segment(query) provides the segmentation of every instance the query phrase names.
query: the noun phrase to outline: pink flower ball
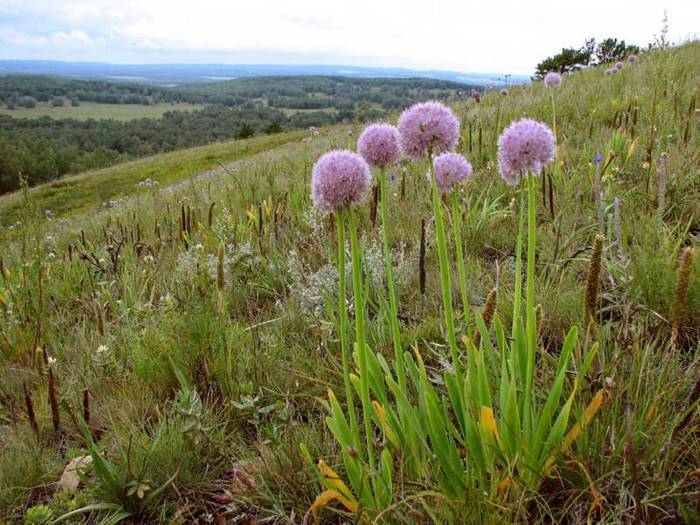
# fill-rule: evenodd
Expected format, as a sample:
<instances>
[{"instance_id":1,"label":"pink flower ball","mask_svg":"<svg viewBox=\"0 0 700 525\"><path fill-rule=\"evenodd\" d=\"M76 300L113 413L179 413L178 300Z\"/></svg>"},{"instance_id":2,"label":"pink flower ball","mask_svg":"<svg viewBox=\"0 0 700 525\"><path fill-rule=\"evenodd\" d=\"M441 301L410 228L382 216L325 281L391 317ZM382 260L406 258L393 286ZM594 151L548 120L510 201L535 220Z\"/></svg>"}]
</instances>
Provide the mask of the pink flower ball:
<instances>
[{"instance_id":1,"label":"pink flower ball","mask_svg":"<svg viewBox=\"0 0 700 525\"><path fill-rule=\"evenodd\" d=\"M519 177L529 171L539 175L543 167L554 159L555 151L555 139L553 133L547 125L531 119L523 119L512 123L505 129L499 138L498 145L498 166L501 177L507 184L514 185L518 183Z\"/></svg>"},{"instance_id":2,"label":"pink flower ball","mask_svg":"<svg viewBox=\"0 0 700 525\"><path fill-rule=\"evenodd\" d=\"M561 85L562 79L560 74L556 72L549 72L544 78L544 84L548 87L557 87Z\"/></svg>"},{"instance_id":3,"label":"pink flower ball","mask_svg":"<svg viewBox=\"0 0 700 525\"><path fill-rule=\"evenodd\" d=\"M630 54L627 59L630 63L634 63L635 62L638 60L638 56L634 54Z\"/></svg>"},{"instance_id":4,"label":"pink flower ball","mask_svg":"<svg viewBox=\"0 0 700 525\"><path fill-rule=\"evenodd\" d=\"M443 193L451 193L457 185L463 183L472 176L472 166L463 156L452 152L445 152L435 158L433 162L438 189Z\"/></svg>"},{"instance_id":5,"label":"pink flower ball","mask_svg":"<svg viewBox=\"0 0 700 525\"><path fill-rule=\"evenodd\" d=\"M311 194L314 205L320 210L331 213L343 207L357 205L363 201L367 195L371 184L371 174L369 166L361 156L348 150L334 150L322 156L315 164L312 171L311 188Z\"/></svg>"},{"instance_id":6,"label":"pink flower ball","mask_svg":"<svg viewBox=\"0 0 700 525\"><path fill-rule=\"evenodd\" d=\"M358 140L357 145L358 151L371 167L383 167L390 164L395 164L400 160L401 152L399 142L399 133L396 127L388 124L374 124L369 126L363 131Z\"/></svg>"},{"instance_id":7,"label":"pink flower ball","mask_svg":"<svg viewBox=\"0 0 700 525\"><path fill-rule=\"evenodd\" d=\"M420 160L427 156L429 152L436 154L453 149L456 145L459 137L459 121L448 107L438 101L430 101L415 104L403 112L398 121L401 148L406 155L415 160Z\"/></svg>"},{"instance_id":8,"label":"pink flower ball","mask_svg":"<svg viewBox=\"0 0 700 525\"><path fill-rule=\"evenodd\" d=\"M508 96L509 92L506 88L504 88L500 90L500 94L503 96Z\"/></svg>"},{"instance_id":9,"label":"pink flower ball","mask_svg":"<svg viewBox=\"0 0 700 525\"><path fill-rule=\"evenodd\" d=\"M618 70L620 70L624 67L624 63L620 61L617 61L614 67Z\"/></svg>"}]
</instances>

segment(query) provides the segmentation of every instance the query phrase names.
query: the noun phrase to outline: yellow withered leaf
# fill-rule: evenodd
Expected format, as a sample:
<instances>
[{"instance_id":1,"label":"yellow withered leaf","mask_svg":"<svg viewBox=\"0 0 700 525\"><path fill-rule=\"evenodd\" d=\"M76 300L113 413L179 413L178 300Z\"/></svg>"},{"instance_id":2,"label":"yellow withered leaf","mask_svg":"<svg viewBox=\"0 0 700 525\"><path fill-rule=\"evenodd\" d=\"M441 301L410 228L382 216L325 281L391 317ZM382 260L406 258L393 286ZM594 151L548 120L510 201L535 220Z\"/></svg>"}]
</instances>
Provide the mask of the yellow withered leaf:
<instances>
[{"instance_id":1,"label":"yellow withered leaf","mask_svg":"<svg viewBox=\"0 0 700 525\"><path fill-rule=\"evenodd\" d=\"M480 419L480 423L481 429L483 434L492 436L498 440L498 433L496 421L492 409L486 406L482 406L481 409Z\"/></svg>"},{"instance_id":2,"label":"yellow withered leaf","mask_svg":"<svg viewBox=\"0 0 700 525\"><path fill-rule=\"evenodd\" d=\"M399 440L396 434L390 426L388 422L384 408L378 401L374 400L373 399L372 404L373 408L382 428L383 433L392 444L394 446L398 448L400 444Z\"/></svg>"},{"instance_id":3,"label":"yellow withered leaf","mask_svg":"<svg viewBox=\"0 0 700 525\"><path fill-rule=\"evenodd\" d=\"M323 484L327 487L338 492L348 500L353 503L357 503L350 490L338 475L327 465L323 459L319 459L318 466L320 471Z\"/></svg>"},{"instance_id":4,"label":"yellow withered leaf","mask_svg":"<svg viewBox=\"0 0 700 525\"><path fill-rule=\"evenodd\" d=\"M328 489L317 496L311 507L311 511L314 516L316 522L318 523L318 511L332 502L336 500L340 502L347 510L355 514L359 508L359 504L349 500L337 491L330 489Z\"/></svg>"}]
</instances>

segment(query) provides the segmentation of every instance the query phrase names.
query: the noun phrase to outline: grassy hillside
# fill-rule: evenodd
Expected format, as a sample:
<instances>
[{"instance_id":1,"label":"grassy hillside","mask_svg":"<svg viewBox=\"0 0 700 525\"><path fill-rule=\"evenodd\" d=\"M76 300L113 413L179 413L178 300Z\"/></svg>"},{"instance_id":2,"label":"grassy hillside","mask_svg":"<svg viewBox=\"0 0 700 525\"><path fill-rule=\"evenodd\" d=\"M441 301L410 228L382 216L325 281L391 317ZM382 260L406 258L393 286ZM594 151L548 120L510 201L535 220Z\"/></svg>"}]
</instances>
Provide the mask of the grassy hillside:
<instances>
[{"instance_id":1,"label":"grassy hillside","mask_svg":"<svg viewBox=\"0 0 700 525\"><path fill-rule=\"evenodd\" d=\"M314 212L309 195L310 169L321 154L333 148L353 148L361 128L328 127L303 144L303 132L191 149L81 175L0 199L2 223L22 223L2 234L0 300L0 513L7 522L46 523L75 510L74 523L313 523L312 504L321 523L697 523L699 519L700 265L697 252L700 229L700 133L697 113L700 43L646 53L612 77L597 68L566 76L558 90L537 83L453 105L463 127L458 148L474 166L474 176L457 194L456 208L448 207L449 253L455 255L454 231L461 232L467 305L462 304L457 257L445 268L452 280L460 363L475 375L464 389L465 410L452 417L450 378L456 369L446 339L437 242L426 163L404 161L392 171L387 223L398 296L398 328L406 362L426 364L406 367L409 384L405 401L383 377L397 370L382 251L382 231L373 198L357 210L363 273L355 275L368 301L364 328L372 359L372 400L380 399L369 422L371 434L351 447L338 444L338 414L353 397L359 418L359 398L345 388L338 325L336 219ZM564 395L550 409L569 415L558 440L546 443L552 459L540 473L522 470L533 450L510 448L509 399L523 396L520 383L502 383L501 366L508 367L525 334L509 332L517 299L518 224L524 188L507 186L497 174L496 139L507 123L528 116L552 125L552 107L556 108L557 160L536 183L536 240L531 257L534 284L527 311L535 323L531 403L540 409L559 383ZM54 485L71 459L91 457L84 484L75 491L58 491ZM395 445L441 420L447 430L434 433L417 449ZM344 466L365 461L363 447L367 437L379 461L374 468L353 472ZM472 344L479 312L485 314L488 295L495 310L492 324L480 326L481 346ZM467 440L451 440L473 408L482 413ZM464 465L452 486L446 482L445 463ZM234 161L230 168L188 181L187 176ZM402 426L397 419L423 410L431 416ZM111 208L99 209L100 202L130 194L130 198ZM357 321L355 294L347 294L350 322ZM564 343L571 327L579 327L578 344ZM602 155L599 200L594 157ZM161 182L156 188L136 186L147 176ZM494 391L489 413L481 396ZM357 491L356 476L373 481ZM559 372L556 367L563 354L571 360ZM381 506L360 505L375 495ZM415 408L429 401L442 409ZM479 458L473 444L485 445Z\"/></svg>"},{"instance_id":2,"label":"grassy hillside","mask_svg":"<svg viewBox=\"0 0 700 525\"><path fill-rule=\"evenodd\" d=\"M16 118L29 118L48 117L56 119L70 118L79 120L96 119L113 119L123 121L140 118L159 118L169 111L188 111L200 109L204 106L200 104L166 103L161 103L148 105L134 104L113 104L84 102L77 106L73 106L69 103L59 106L55 106L50 103L38 102L34 108L19 107L11 110L0 106L0 115L6 115Z\"/></svg>"}]
</instances>

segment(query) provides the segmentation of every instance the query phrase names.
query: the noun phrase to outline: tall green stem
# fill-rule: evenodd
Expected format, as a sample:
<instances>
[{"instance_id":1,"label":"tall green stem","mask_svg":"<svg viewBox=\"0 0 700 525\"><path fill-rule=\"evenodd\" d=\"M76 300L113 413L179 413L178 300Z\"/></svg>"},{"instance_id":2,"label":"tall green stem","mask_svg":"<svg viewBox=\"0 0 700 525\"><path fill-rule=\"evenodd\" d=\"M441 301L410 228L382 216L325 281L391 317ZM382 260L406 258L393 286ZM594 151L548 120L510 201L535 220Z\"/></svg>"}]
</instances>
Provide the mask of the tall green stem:
<instances>
[{"instance_id":1,"label":"tall green stem","mask_svg":"<svg viewBox=\"0 0 700 525\"><path fill-rule=\"evenodd\" d=\"M531 395L532 394L537 335L536 331L535 290L535 255L536 235L535 190L534 174L528 172L527 176L528 186L528 233L526 298L526 322L527 344L527 372L524 403L526 408L525 419L525 428L530 428L531 423L530 419Z\"/></svg>"},{"instance_id":2,"label":"tall green stem","mask_svg":"<svg viewBox=\"0 0 700 525\"><path fill-rule=\"evenodd\" d=\"M375 459L372 426L371 422L367 350L365 334L365 306L363 281L361 264L360 249L358 241L357 228L354 211L350 209L348 214L350 231L353 287L353 292L355 304L355 320L356 342L360 374L360 393L367 450L367 455L371 471L375 470Z\"/></svg>"},{"instance_id":3,"label":"tall green stem","mask_svg":"<svg viewBox=\"0 0 700 525\"><path fill-rule=\"evenodd\" d=\"M380 209L383 237L383 246L386 276L390 303L391 328L393 344L395 356L395 364L399 382L402 391L406 393L406 381L403 360L403 354L398 317L398 301L393 272L390 243L389 224L387 216L387 193L386 172L383 166L380 171L379 183L380 191Z\"/></svg>"},{"instance_id":4,"label":"tall green stem","mask_svg":"<svg viewBox=\"0 0 700 525\"><path fill-rule=\"evenodd\" d=\"M518 227L518 235L516 243L515 281L514 299L513 304L512 334L516 334L516 327L520 321L521 309L522 285L522 246L524 231L524 220L525 214L524 209L525 205L524 196L524 191L520 188L519 220Z\"/></svg>"},{"instance_id":5,"label":"tall green stem","mask_svg":"<svg viewBox=\"0 0 700 525\"><path fill-rule=\"evenodd\" d=\"M557 133L556 118L555 104L554 95L554 89L556 88L550 88L550 97L552 112L552 127L555 140L555 144L558 143Z\"/></svg>"},{"instance_id":6,"label":"tall green stem","mask_svg":"<svg viewBox=\"0 0 700 525\"><path fill-rule=\"evenodd\" d=\"M462 227L462 218L457 191L452 191L452 205L453 237L456 251L459 281L463 310L463 319L465 326L466 333L470 335L470 312L467 289L467 280L461 233Z\"/></svg>"},{"instance_id":7,"label":"tall green stem","mask_svg":"<svg viewBox=\"0 0 700 525\"><path fill-rule=\"evenodd\" d=\"M339 209L336 216L338 238L337 257L337 263L339 275L339 291L338 304L339 326L339 334L341 345L341 352L344 384L351 429L356 448L359 448L359 436L354 405L354 398L352 386L350 379L350 373L348 348L348 327L349 323L346 304L346 280L345 257L345 228L344 221L345 219L343 210Z\"/></svg>"},{"instance_id":8,"label":"tall green stem","mask_svg":"<svg viewBox=\"0 0 700 525\"><path fill-rule=\"evenodd\" d=\"M442 292L444 313L445 327L447 333L449 346L457 379L461 377L461 368L455 330L454 316L452 302L452 296L450 272L449 267L448 252L446 242L444 222L442 211L442 205L440 201L440 193L437 184L433 163L432 152L428 157L430 169L433 207L435 223Z\"/></svg>"}]
</instances>

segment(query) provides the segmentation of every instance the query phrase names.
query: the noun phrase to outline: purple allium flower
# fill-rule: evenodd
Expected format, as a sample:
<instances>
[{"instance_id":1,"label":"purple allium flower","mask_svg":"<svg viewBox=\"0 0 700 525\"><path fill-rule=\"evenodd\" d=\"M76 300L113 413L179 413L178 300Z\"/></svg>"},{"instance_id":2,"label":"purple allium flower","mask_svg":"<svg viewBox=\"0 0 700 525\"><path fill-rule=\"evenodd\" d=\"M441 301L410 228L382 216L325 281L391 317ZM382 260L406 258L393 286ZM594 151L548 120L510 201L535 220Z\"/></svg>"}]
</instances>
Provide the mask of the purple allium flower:
<instances>
[{"instance_id":1,"label":"purple allium flower","mask_svg":"<svg viewBox=\"0 0 700 525\"><path fill-rule=\"evenodd\" d=\"M500 94L503 96L508 96L509 92L506 88L504 88L500 90Z\"/></svg>"},{"instance_id":2,"label":"purple allium flower","mask_svg":"<svg viewBox=\"0 0 700 525\"><path fill-rule=\"evenodd\" d=\"M604 73L606 76L610 76L618 72L618 69L614 67L609 67L611 68L606 69Z\"/></svg>"},{"instance_id":3,"label":"purple allium flower","mask_svg":"<svg viewBox=\"0 0 700 525\"><path fill-rule=\"evenodd\" d=\"M603 161L603 156L599 153L598 153L594 156L593 160L594 164L598 165L599 164Z\"/></svg>"},{"instance_id":4,"label":"purple allium flower","mask_svg":"<svg viewBox=\"0 0 700 525\"><path fill-rule=\"evenodd\" d=\"M555 153L555 138L549 127L544 124L531 119L523 119L510 124L503 132L499 138L498 145L498 165L501 176L505 182L511 185L517 184L519 177L527 171L532 171L538 176L544 166L553 160Z\"/></svg>"},{"instance_id":5,"label":"purple allium flower","mask_svg":"<svg viewBox=\"0 0 700 525\"><path fill-rule=\"evenodd\" d=\"M635 62L638 60L638 56L634 54L630 54L627 59L630 63L634 63Z\"/></svg>"},{"instance_id":6,"label":"purple allium flower","mask_svg":"<svg viewBox=\"0 0 700 525\"><path fill-rule=\"evenodd\" d=\"M556 72L549 72L544 78L544 84L548 87L557 87L561 85L562 79L560 74Z\"/></svg>"},{"instance_id":7,"label":"purple allium flower","mask_svg":"<svg viewBox=\"0 0 700 525\"><path fill-rule=\"evenodd\" d=\"M472 177L472 166L463 156L452 152L445 152L435 158L433 162L434 166L437 185L442 193L451 193L457 185L462 183Z\"/></svg>"},{"instance_id":8,"label":"purple allium flower","mask_svg":"<svg viewBox=\"0 0 700 525\"><path fill-rule=\"evenodd\" d=\"M369 190L371 181L371 174L369 166L361 156L348 150L334 150L322 156L315 164L312 171L311 194L314 205L321 210L328 212L333 212L342 207L359 204L366 196Z\"/></svg>"},{"instance_id":9,"label":"purple allium flower","mask_svg":"<svg viewBox=\"0 0 700 525\"><path fill-rule=\"evenodd\" d=\"M399 144L399 133L396 127L388 124L374 124L367 127L360 136L357 143L357 150L371 167L383 167L389 164L394 164L398 162L400 158L401 152Z\"/></svg>"},{"instance_id":10,"label":"purple allium flower","mask_svg":"<svg viewBox=\"0 0 700 525\"><path fill-rule=\"evenodd\" d=\"M620 61L617 61L614 67L618 70L622 69L624 67L624 63Z\"/></svg>"},{"instance_id":11,"label":"purple allium flower","mask_svg":"<svg viewBox=\"0 0 700 525\"><path fill-rule=\"evenodd\" d=\"M402 113L398 122L401 148L406 155L415 160L420 160L426 156L428 152L439 153L450 150L456 146L459 136L459 121L448 107L438 101L430 101L415 104Z\"/></svg>"}]
</instances>

